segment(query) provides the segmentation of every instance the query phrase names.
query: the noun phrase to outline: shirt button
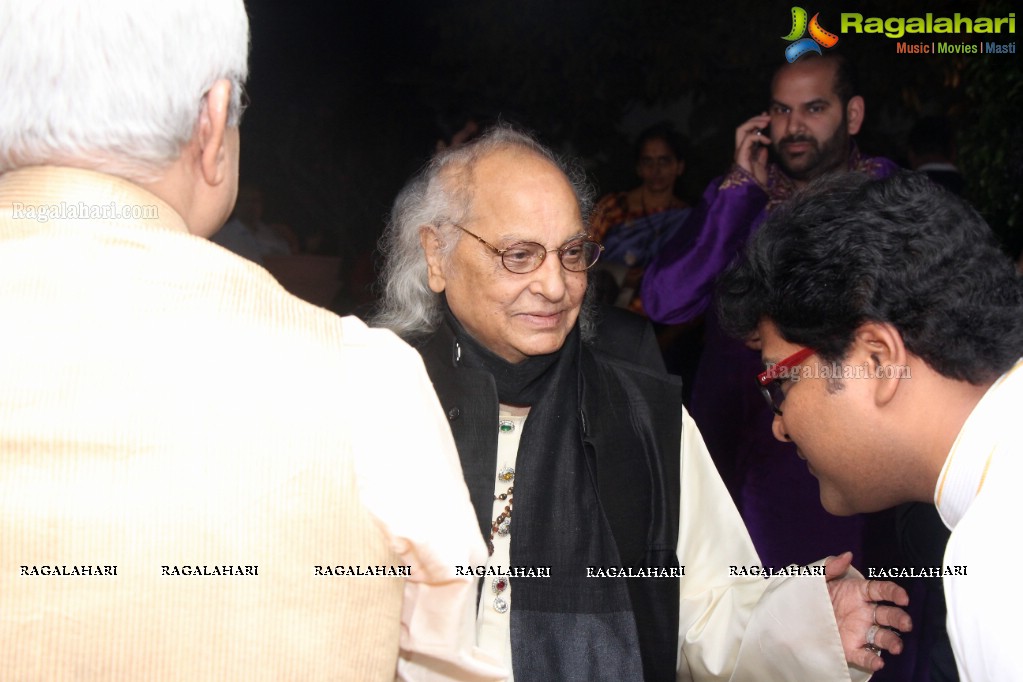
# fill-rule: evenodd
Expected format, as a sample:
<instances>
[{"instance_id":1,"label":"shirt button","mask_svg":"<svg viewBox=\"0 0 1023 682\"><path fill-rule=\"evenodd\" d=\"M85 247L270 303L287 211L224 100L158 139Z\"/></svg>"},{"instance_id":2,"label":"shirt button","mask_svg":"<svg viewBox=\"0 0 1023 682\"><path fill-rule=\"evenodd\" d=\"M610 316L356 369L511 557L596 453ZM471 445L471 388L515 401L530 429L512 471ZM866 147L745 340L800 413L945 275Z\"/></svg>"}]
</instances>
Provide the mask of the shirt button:
<instances>
[{"instance_id":1,"label":"shirt button","mask_svg":"<svg viewBox=\"0 0 1023 682\"><path fill-rule=\"evenodd\" d=\"M449 409L447 415L450 422L456 419L460 416L460 410L457 406Z\"/></svg>"}]
</instances>

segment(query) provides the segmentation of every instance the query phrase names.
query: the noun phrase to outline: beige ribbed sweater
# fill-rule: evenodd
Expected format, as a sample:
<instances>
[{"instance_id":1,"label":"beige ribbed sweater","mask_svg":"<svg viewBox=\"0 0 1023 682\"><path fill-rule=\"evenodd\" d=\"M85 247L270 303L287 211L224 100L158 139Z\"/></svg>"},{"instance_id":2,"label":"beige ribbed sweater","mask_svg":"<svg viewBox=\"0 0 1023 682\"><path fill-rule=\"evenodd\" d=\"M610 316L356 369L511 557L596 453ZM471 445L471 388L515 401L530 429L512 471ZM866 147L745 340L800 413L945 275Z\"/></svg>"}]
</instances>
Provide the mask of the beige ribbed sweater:
<instances>
[{"instance_id":1,"label":"beige ribbed sweater","mask_svg":"<svg viewBox=\"0 0 1023 682\"><path fill-rule=\"evenodd\" d=\"M182 219L160 200L129 183L94 172L34 167L0 176L0 680L384 680L395 678L405 593L405 627L430 649L457 651L465 642L436 640L414 600L447 595L453 610L473 600L470 582L453 580L448 564L479 560L483 550L447 429L417 355L391 335L313 307L287 294L265 271L186 231ZM413 578L316 576L316 566L401 566L413 562ZM116 575L53 575L79 567L116 567ZM403 520L435 495L449 502L411 521ZM224 565L244 575L193 575ZM436 627L458 635L461 615ZM158 218L117 219L113 213L139 216L155 208Z\"/></svg>"}]
</instances>

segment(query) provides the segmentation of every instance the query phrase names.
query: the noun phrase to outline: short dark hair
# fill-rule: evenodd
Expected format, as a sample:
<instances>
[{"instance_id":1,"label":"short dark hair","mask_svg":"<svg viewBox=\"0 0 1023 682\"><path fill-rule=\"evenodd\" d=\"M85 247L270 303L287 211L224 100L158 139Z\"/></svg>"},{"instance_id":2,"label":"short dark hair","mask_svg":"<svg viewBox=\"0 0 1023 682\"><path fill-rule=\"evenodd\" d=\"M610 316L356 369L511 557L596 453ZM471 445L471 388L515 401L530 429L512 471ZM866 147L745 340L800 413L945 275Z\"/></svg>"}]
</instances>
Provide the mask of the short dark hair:
<instances>
[{"instance_id":1,"label":"short dark hair","mask_svg":"<svg viewBox=\"0 0 1023 682\"><path fill-rule=\"evenodd\" d=\"M646 128L639 133L634 144L634 160L638 162L646 143L651 140L663 140L672 152L677 161L684 161L686 154L686 143L684 138L676 131L670 121L662 121Z\"/></svg>"},{"instance_id":2,"label":"short dark hair","mask_svg":"<svg viewBox=\"0 0 1023 682\"><path fill-rule=\"evenodd\" d=\"M892 324L900 332L907 349L945 377L980 385L1006 372L1023 354L1023 280L1007 256L1000 250L989 227L973 208L920 173L902 172L886 179L872 180L862 174L832 174L817 181L774 212L748 244L742 257L718 282L718 312L727 331L746 338L763 319L772 321L786 341L814 348L827 363L844 359L861 324L872 321Z\"/></svg>"}]
</instances>

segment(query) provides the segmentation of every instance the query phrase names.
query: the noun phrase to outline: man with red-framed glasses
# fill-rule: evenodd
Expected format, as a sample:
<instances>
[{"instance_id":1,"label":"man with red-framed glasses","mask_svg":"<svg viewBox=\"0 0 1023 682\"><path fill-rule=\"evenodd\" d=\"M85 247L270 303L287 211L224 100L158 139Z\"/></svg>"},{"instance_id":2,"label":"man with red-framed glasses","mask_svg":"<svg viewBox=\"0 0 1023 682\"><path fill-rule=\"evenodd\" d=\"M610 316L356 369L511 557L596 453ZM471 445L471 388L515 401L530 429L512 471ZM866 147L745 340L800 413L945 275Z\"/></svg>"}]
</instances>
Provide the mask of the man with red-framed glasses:
<instances>
[{"instance_id":1,"label":"man with red-framed glasses","mask_svg":"<svg viewBox=\"0 0 1023 682\"><path fill-rule=\"evenodd\" d=\"M951 534L938 572L943 579L951 644L961 680L1023 680L1014 633L993 624L1011 622L1023 609L1023 596L1003 584L1004 568L1017 566L1023 555L1017 542L1000 542L997 530L1016 516L1023 473L1023 438L1017 425L1023 392L1023 282L982 219L971 207L918 174L904 173L882 181L849 176L824 180L775 214L747 246L745 257L720 280L719 311L731 332L760 348L768 369L755 378L774 412L773 436L794 445L819 483L823 507L836 514L877 511L907 501L933 502Z\"/></svg>"}]
</instances>

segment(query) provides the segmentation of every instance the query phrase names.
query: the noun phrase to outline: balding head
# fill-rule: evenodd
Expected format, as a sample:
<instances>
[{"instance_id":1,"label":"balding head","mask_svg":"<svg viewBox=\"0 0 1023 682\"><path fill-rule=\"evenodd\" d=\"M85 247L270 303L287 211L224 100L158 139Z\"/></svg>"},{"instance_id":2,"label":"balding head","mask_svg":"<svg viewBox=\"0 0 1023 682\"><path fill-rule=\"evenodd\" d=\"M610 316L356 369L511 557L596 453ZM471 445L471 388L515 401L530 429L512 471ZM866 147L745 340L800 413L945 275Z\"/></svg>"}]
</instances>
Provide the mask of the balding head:
<instances>
[{"instance_id":1,"label":"balding head","mask_svg":"<svg viewBox=\"0 0 1023 682\"><path fill-rule=\"evenodd\" d=\"M781 77L788 75L812 73L823 80L839 100L845 105L855 96L859 94L857 81L852 63L842 55L833 53L822 55L817 55L812 53L792 63L783 64L775 71L771 83L771 94L773 95Z\"/></svg>"}]
</instances>

